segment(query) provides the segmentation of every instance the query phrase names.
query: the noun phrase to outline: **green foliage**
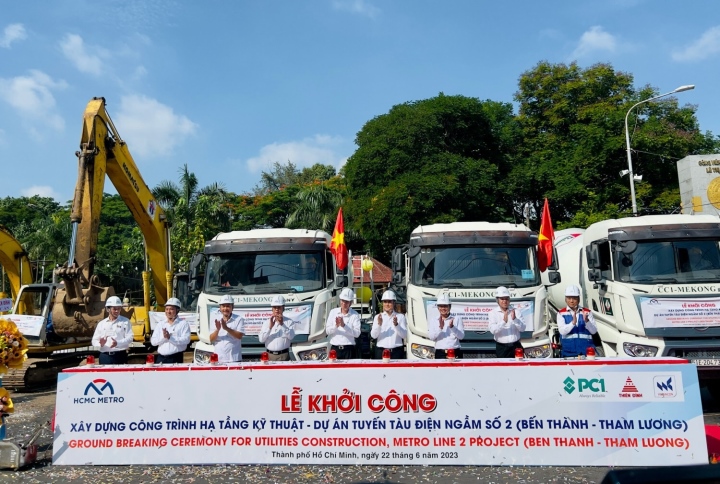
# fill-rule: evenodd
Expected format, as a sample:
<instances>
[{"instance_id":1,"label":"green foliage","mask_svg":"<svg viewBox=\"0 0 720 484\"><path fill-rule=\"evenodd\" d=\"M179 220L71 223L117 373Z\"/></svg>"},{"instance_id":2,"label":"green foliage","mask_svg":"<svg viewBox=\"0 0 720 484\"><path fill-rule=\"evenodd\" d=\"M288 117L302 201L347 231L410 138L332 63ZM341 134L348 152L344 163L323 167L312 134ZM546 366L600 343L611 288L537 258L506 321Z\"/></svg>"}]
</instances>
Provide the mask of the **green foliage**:
<instances>
[{"instance_id":1,"label":"green foliage","mask_svg":"<svg viewBox=\"0 0 720 484\"><path fill-rule=\"evenodd\" d=\"M343 170L348 188L346 224L361 233L367 242L367 248L380 258L387 258L394 246L406 242L411 232L417 225L460 220L500 220L507 216L505 201L497 195L496 185L508 159L502 147L510 148L516 136L511 106L462 96L446 96L441 94L434 98L395 106L389 112L366 123L356 138L357 150L349 159Z\"/></svg>"}]
</instances>

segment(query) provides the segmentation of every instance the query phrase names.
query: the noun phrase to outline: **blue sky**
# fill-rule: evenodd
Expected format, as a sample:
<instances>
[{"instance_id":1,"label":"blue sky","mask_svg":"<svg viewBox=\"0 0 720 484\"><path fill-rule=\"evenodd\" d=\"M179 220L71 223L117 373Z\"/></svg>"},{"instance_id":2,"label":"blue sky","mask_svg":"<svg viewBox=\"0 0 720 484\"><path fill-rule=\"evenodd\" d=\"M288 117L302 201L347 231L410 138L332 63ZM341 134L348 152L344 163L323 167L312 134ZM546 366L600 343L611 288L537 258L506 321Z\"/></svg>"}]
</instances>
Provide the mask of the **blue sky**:
<instances>
[{"instance_id":1,"label":"blue sky","mask_svg":"<svg viewBox=\"0 0 720 484\"><path fill-rule=\"evenodd\" d=\"M319 162L340 167L355 150L354 137L365 123L400 103L433 97L442 92L512 103L519 76L543 59L555 63L577 61L583 68L602 61L635 76L635 86L652 85L663 94L685 84L696 84L695 90L677 94L680 104L697 104L701 130L720 134L720 5L713 1L621 0L530 1L438 0L103 0L5 1L0 1L0 165L3 169L0 196L52 196L62 204L71 198L77 174L77 151L84 108L93 95L106 97L110 114L150 188L165 180L177 181L183 163L198 176L201 186L219 181L236 194L251 191L263 169L292 160L299 168Z\"/></svg>"}]
</instances>

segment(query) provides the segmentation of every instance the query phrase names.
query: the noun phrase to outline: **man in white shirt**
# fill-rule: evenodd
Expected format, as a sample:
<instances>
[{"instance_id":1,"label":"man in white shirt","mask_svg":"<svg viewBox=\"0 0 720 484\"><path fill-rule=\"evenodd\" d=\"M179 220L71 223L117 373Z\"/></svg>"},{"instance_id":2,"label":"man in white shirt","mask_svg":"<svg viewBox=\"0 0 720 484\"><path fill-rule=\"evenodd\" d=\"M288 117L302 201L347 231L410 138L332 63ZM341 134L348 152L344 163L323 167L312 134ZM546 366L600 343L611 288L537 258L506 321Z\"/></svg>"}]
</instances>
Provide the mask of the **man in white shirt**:
<instances>
[{"instance_id":1,"label":"man in white shirt","mask_svg":"<svg viewBox=\"0 0 720 484\"><path fill-rule=\"evenodd\" d=\"M179 310L181 306L181 302L176 298L170 298L166 303L164 311L166 320L157 324L151 336L151 344L158 347L158 356L155 361L160 364L165 363L183 363L183 354L187 347L190 341L190 328L188 323L183 319L178 317Z\"/></svg>"},{"instance_id":2,"label":"man in white shirt","mask_svg":"<svg viewBox=\"0 0 720 484\"><path fill-rule=\"evenodd\" d=\"M259 335L259 341L265 344L269 357L269 361L289 361L289 350L292 340L295 335L293 325L293 320L284 315L285 300L283 296L279 295L274 297L271 302L272 316L264 322Z\"/></svg>"},{"instance_id":3,"label":"man in white shirt","mask_svg":"<svg viewBox=\"0 0 720 484\"><path fill-rule=\"evenodd\" d=\"M515 355L515 350L522 347L520 342L521 334L525 327L525 323L519 318L516 309L510 305L510 295L509 290L505 287L501 286L497 288L495 295L498 307L489 314L489 330L494 336L496 343L496 354L497 358L513 358Z\"/></svg>"},{"instance_id":4,"label":"man in white shirt","mask_svg":"<svg viewBox=\"0 0 720 484\"><path fill-rule=\"evenodd\" d=\"M330 336L331 350L335 350L338 360L346 360L355 358L355 342L361 331L360 315L350 307L354 298L354 292L349 288L344 288L341 292L339 297L340 301L340 307L331 310L326 323L326 333Z\"/></svg>"},{"instance_id":5,"label":"man in white shirt","mask_svg":"<svg viewBox=\"0 0 720 484\"><path fill-rule=\"evenodd\" d=\"M395 306L396 296L393 291L388 290L383 293L382 298L383 311L374 318L370 336L377 339L375 351L375 359L382 359L383 349L390 349L392 359L405 359L405 352L403 339L407 337L407 325L405 315L395 312Z\"/></svg>"},{"instance_id":6,"label":"man in white shirt","mask_svg":"<svg viewBox=\"0 0 720 484\"><path fill-rule=\"evenodd\" d=\"M127 363L129 347L133 340L133 334L131 324L127 318L120 315L122 307L122 303L119 297L115 296L110 296L106 302L106 309L108 313L108 317L100 321L95 330L92 340L92 345L100 348L100 355L99 360L100 364L123 364Z\"/></svg>"},{"instance_id":7,"label":"man in white shirt","mask_svg":"<svg viewBox=\"0 0 720 484\"><path fill-rule=\"evenodd\" d=\"M429 321L429 339L435 342L435 359L447 359L447 351L453 348L456 358L462 358L462 352L460 342L464 337L464 326L461 318L457 316L451 316L451 305L448 293L442 293L437 298L436 305L440 314L439 318Z\"/></svg>"},{"instance_id":8,"label":"man in white shirt","mask_svg":"<svg viewBox=\"0 0 720 484\"><path fill-rule=\"evenodd\" d=\"M241 341L244 335L244 320L237 315L233 314L234 301L231 295L223 295L219 302L221 317L214 321L215 329L209 336L210 341L214 346L214 351L218 356L218 363L224 363L238 362L242 361L242 350Z\"/></svg>"}]
</instances>

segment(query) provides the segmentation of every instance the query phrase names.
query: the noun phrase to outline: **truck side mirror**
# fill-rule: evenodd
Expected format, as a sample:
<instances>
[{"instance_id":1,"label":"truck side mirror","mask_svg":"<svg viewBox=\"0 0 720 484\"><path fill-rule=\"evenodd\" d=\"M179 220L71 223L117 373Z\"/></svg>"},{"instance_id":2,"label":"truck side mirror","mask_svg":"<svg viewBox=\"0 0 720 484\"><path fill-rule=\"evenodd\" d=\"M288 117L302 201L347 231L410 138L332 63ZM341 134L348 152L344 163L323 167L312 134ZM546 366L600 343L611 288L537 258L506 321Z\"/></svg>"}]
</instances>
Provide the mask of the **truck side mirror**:
<instances>
[{"instance_id":1,"label":"truck side mirror","mask_svg":"<svg viewBox=\"0 0 720 484\"><path fill-rule=\"evenodd\" d=\"M203 253L196 253L192 258L189 267L190 279L193 280L197 279L199 272L201 266L205 260L205 257Z\"/></svg>"},{"instance_id":2,"label":"truck side mirror","mask_svg":"<svg viewBox=\"0 0 720 484\"><path fill-rule=\"evenodd\" d=\"M557 271L559 268L559 261L558 257L557 250L556 248L553 248L553 255L552 262L548 269L552 271ZM558 282L560 282L559 279Z\"/></svg>"},{"instance_id":3,"label":"truck side mirror","mask_svg":"<svg viewBox=\"0 0 720 484\"><path fill-rule=\"evenodd\" d=\"M586 247L586 255L588 267L592 269L600 269L601 265L600 260L600 256L597 244L593 243Z\"/></svg>"},{"instance_id":4,"label":"truck side mirror","mask_svg":"<svg viewBox=\"0 0 720 484\"><path fill-rule=\"evenodd\" d=\"M591 281L596 282L600 282L603 280L602 273L600 269L589 269L588 272L588 279Z\"/></svg>"},{"instance_id":5,"label":"truck side mirror","mask_svg":"<svg viewBox=\"0 0 720 484\"><path fill-rule=\"evenodd\" d=\"M548 279L551 284L559 284L561 281L561 275L559 272L555 271L549 271L548 274Z\"/></svg>"},{"instance_id":6,"label":"truck side mirror","mask_svg":"<svg viewBox=\"0 0 720 484\"><path fill-rule=\"evenodd\" d=\"M338 287L344 287L348 286L348 277L345 275L336 275L335 278L335 285Z\"/></svg>"}]
</instances>

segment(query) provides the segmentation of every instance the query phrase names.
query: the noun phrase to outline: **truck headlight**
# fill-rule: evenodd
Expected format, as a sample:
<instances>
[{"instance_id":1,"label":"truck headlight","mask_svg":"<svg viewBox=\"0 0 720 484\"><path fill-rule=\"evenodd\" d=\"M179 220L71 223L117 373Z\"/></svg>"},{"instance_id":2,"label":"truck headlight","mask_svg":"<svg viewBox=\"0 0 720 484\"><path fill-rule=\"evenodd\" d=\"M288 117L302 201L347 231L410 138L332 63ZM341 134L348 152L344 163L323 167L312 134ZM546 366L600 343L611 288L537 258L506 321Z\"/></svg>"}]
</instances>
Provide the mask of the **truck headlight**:
<instances>
[{"instance_id":1,"label":"truck headlight","mask_svg":"<svg viewBox=\"0 0 720 484\"><path fill-rule=\"evenodd\" d=\"M195 363L200 364L209 364L211 356L213 353L201 350L196 349L194 353L194 359Z\"/></svg>"},{"instance_id":2,"label":"truck headlight","mask_svg":"<svg viewBox=\"0 0 720 484\"><path fill-rule=\"evenodd\" d=\"M327 360L327 348L323 347L324 348L318 348L306 351L299 352L298 355L299 359L303 361L312 361Z\"/></svg>"},{"instance_id":3,"label":"truck headlight","mask_svg":"<svg viewBox=\"0 0 720 484\"><path fill-rule=\"evenodd\" d=\"M413 343L411 346L411 352L415 357L423 359L434 359L434 348L429 346Z\"/></svg>"},{"instance_id":4,"label":"truck headlight","mask_svg":"<svg viewBox=\"0 0 720 484\"><path fill-rule=\"evenodd\" d=\"M623 345L624 352L628 355L634 357L655 357L658 351L658 348L653 346L625 342Z\"/></svg>"},{"instance_id":5,"label":"truck headlight","mask_svg":"<svg viewBox=\"0 0 720 484\"><path fill-rule=\"evenodd\" d=\"M538 346L524 349L524 353L527 358L550 358L552 355L552 349L550 344L546 344L544 345Z\"/></svg>"}]
</instances>

